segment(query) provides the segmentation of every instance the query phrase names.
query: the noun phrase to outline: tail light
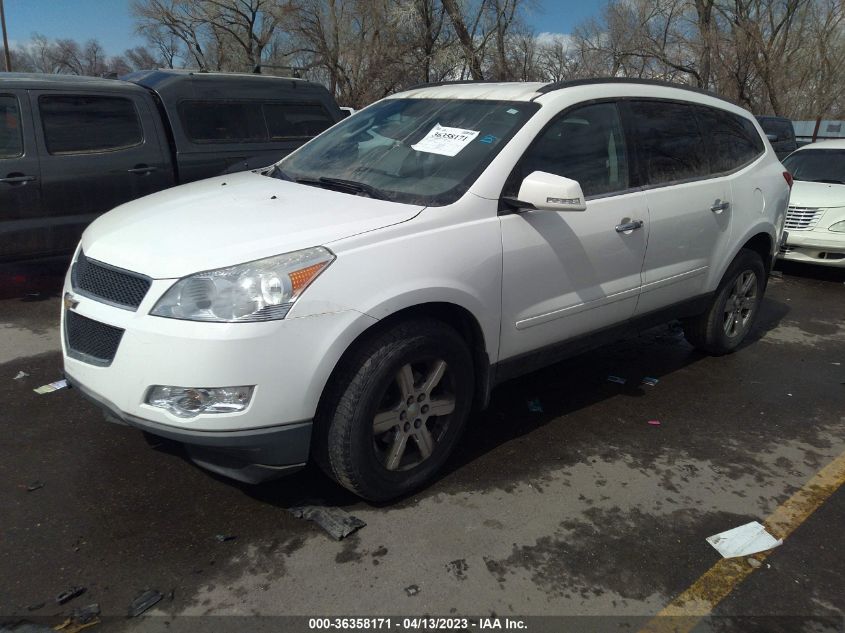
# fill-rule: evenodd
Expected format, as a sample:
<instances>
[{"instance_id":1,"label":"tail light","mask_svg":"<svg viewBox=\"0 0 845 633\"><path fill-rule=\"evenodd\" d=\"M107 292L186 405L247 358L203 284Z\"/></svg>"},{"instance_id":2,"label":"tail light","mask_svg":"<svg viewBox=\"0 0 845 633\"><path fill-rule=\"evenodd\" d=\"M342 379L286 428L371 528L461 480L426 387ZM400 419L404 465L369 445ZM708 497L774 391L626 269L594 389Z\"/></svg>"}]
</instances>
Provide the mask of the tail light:
<instances>
[{"instance_id":1,"label":"tail light","mask_svg":"<svg viewBox=\"0 0 845 633\"><path fill-rule=\"evenodd\" d=\"M788 186L791 189L793 185L793 178L790 172L788 171L784 171L783 174L784 179L785 179Z\"/></svg>"}]
</instances>

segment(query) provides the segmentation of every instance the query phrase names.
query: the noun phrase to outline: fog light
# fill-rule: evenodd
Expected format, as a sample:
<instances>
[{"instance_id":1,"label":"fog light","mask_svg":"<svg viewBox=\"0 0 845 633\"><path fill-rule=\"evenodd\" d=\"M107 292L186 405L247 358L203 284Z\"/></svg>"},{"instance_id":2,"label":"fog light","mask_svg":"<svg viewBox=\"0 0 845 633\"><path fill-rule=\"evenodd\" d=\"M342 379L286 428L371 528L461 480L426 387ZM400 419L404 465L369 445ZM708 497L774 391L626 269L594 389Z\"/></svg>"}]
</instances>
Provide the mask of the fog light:
<instances>
[{"instance_id":1,"label":"fog light","mask_svg":"<svg viewBox=\"0 0 845 633\"><path fill-rule=\"evenodd\" d=\"M209 388L192 388L156 385L149 389L146 399L146 404L165 409L178 417L191 418L201 414L232 413L244 410L249 404L254 387L250 386L244 386Z\"/></svg>"}]
</instances>

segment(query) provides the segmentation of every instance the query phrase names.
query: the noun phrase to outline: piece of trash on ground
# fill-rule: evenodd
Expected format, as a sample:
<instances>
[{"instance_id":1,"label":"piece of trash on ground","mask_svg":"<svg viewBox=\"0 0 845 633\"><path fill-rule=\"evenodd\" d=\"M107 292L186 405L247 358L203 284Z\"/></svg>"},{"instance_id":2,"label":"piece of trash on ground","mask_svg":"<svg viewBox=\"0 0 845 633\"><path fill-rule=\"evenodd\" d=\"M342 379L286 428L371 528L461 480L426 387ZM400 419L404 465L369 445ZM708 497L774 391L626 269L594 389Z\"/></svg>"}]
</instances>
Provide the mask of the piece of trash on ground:
<instances>
[{"instance_id":1,"label":"piece of trash on ground","mask_svg":"<svg viewBox=\"0 0 845 633\"><path fill-rule=\"evenodd\" d=\"M56 603L61 605L81 595L86 591L86 587L78 587L74 586L56 596Z\"/></svg>"},{"instance_id":2,"label":"piece of trash on ground","mask_svg":"<svg viewBox=\"0 0 845 633\"><path fill-rule=\"evenodd\" d=\"M32 492L40 489L44 487L45 483L41 481L36 480L27 485L26 488L28 492Z\"/></svg>"},{"instance_id":3,"label":"piece of trash on ground","mask_svg":"<svg viewBox=\"0 0 845 633\"><path fill-rule=\"evenodd\" d=\"M367 526L365 522L337 507L307 506L292 507L288 510L294 517L312 521L320 526L336 540L340 540L361 528Z\"/></svg>"},{"instance_id":4,"label":"piece of trash on ground","mask_svg":"<svg viewBox=\"0 0 845 633\"><path fill-rule=\"evenodd\" d=\"M405 590L408 596L412 596L416 595L420 592L420 588L416 585L411 585L405 588Z\"/></svg>"},{"instance_id":5,"label":"piece of trash on ground","mask_svg":"<svg viewBox=\"0 0 845 633\"><path fill-rule=\"evenodd\" d=\"M35 611L39 610L44 607L46 603L45 602L42 602L34 604L27 606L27 610L30 611Z\"/></svg>"},{"instance_id":6,"label":"piece of trash on ground","mask_svg":"<svg viewBox=\"0 0 845 633\"><path fill-rule=\"evenodd\" d=\"M652 386L658 385L659 379L651 377L644 377L641 382L641 385Z\"/></svg>"},{"instance_id":7,"label":"piece of trash on ground","mask_svg":"<svg viewBox=\"0 0 845 633\"><path fill-rule=\"evenodd\" d=\"M67 381L64 379L33 389L33 391L39 394L44 394L56 391L67 387Z\"/></svg>"},{"instance_id":8,"label":"piece of trash on ground","mask_svg":"<svg viewBox=\"0 0 845 633\"><path fill-rule=\"evenodd\" d=\"M607 381L619 384L623 384L623 386L626 382L626 379L618 376L612 375L607 376Z\"/></svg>"},{"instance_id":9,"label":"piece of trash on ground","mask_svg":"<svg viewBox=\"0 0 845 633\"><path fill-rule=\"evenodd\" d=\"M135 617L143 613L160 601L164 597L161 593L155 590L146 590L136 597L132 602L127 613L129 617Z\"/></svg>"},{"instance_id":10,"label":"piece of trash on ground","mask_svg":"<svg viewBox=\"0 0 845 633\"><path fill-rule=\"evenodd\" d=\"M225 542L232 541L237 539L237 536L233 535L217 534L216 536L215 534L215 539L219 542Z\"/></svg>"},{"instance_id":11,"label":"piece of trash on ground","mask_svg":"<svg viewBox=\"0 0 845 633\"><path fill-rule=\"evenodd\" d=\"M543 413L543 408L539 399L535 398L527 401L527 406L529 411L537 413Z\"/></svg>"},{"instance_id":12,"label":"piece of trash on ground","mask_svg":"<svg viewBox=\"0 0 845 633\"><path fill-rule=\"evenodd\" d=\"M752 568L760 568L763 564L758 560L754 558L749 558L748 557L747 562Z\"/></svg>"},{"instance_id":13,"label":"piece of trash on ground","mask_svg":"<svg viewBox=\"0 0 845 633\"><path fill-rule=\"evenodd\" d=\"M100 608L98 603L91 604L74 610L70 618L68 618L60 625L53 628L57 631L63 631L63 633L75 633L96 625L100 623Z\"/></svg>"},{"instance_id":14,"label":"piece of trash on ground","mask_svg":"<svg viewBox=\"0 0 845 633\"><path fill-rule=\"evenodd\" d=\"M29 374L23 371L19 371L17 375L14 378L14 380L19 380L23 378L27 377L31 374Z\"/></svg>"},{"instance_id":15,"label":"piece of trash on ground","mask_svg":"<svg viewBox=\"0 0 845 633\"><path fill-rule=\"evenodd\" d=\"M776 539L766 531L765 526L755 521L706 538L707 541L725 558L741 557L772 549L782 544L782 539Z\"/></svg>"},{"instance_id":16,"label":"piece of trash on ground","mask_svg":"<svg viewBox=\"0 0 845 633\"><path fill-rule=\"evenodd\" d=\"M649 425L656 426L660 426L661 424L662 423L658 420L649 420L648 423Z\"/></svg>"}]
</instances>

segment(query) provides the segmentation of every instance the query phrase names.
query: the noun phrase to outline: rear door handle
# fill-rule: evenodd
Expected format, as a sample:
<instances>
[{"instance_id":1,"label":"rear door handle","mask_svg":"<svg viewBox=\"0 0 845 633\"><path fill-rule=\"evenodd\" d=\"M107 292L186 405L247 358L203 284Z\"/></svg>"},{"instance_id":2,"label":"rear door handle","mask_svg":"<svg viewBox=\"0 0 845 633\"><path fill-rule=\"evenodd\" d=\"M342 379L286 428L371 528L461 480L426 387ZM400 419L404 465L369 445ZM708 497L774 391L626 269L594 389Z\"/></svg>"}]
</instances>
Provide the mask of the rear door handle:
<instances>
[{"instance_id":1,"label":"rear door handle","mask_svg":"<svg viewBox=\"0 0 845 633\"><path fill-rule=\"evenodd\" d=\"M155 166L139 165L126 171L133 174L142 175L156 171L157 169Z\"/></svg>"},{"instance_id":2,"label":"rear door handle","mask_svg":"<svg viewBox=\"0 0 845 633\"><path fill-rule=\"evenodd\" d=\"M721 201L717 199L715 203L710 210L715 213L719 214L726 210L730 208L730 203L726 201Z\"/></svg>"},{"instance_id":3,"label":"rear door handle","mask_svg":"<svg viewBox=\"0 0 845 633\"><path fill-rule=\"evenodd\" d=\"M616 232L621 233L626 233L643 227L645 223L641 220L634 220L620 224L615 227Z\"/></svg>"},{"instance_id":4,"label":"rear door handle","mask_svg":"<svg viewBox=\"0 0 845 633\"><path fill-rule=\"evenodd\" d=\"M36 180L36 176L26 175L10 175L4 178L0 178L0 182L12 184L20 184Z\"/></svg>"}]
</instances>

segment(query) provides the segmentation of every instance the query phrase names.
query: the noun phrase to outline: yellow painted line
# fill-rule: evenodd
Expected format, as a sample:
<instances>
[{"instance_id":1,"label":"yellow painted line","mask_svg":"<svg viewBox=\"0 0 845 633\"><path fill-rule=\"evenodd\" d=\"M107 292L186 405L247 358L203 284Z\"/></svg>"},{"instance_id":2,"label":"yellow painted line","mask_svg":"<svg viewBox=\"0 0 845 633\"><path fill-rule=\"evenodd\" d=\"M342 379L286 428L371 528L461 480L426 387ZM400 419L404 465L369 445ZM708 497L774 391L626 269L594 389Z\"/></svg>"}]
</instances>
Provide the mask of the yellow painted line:
<instances>
[{"instance_id":1,"label":"yellow painted line","mask_svg":"<svg viewBox=\"0 0 845 633\"><path fill-rule=\"evenodd\" d=\"M688 633L743 581L756 569L747 562L746 557L729 559L721 559L702 575L688 588L663 609L641 629L641 633ZM818 472L801 488L775 510L764 522L765 527L775 538L786 539L845 482L845 451ZM763 562L771 551L753 555L756 560Z\"/></svg>"}]
</instances>

